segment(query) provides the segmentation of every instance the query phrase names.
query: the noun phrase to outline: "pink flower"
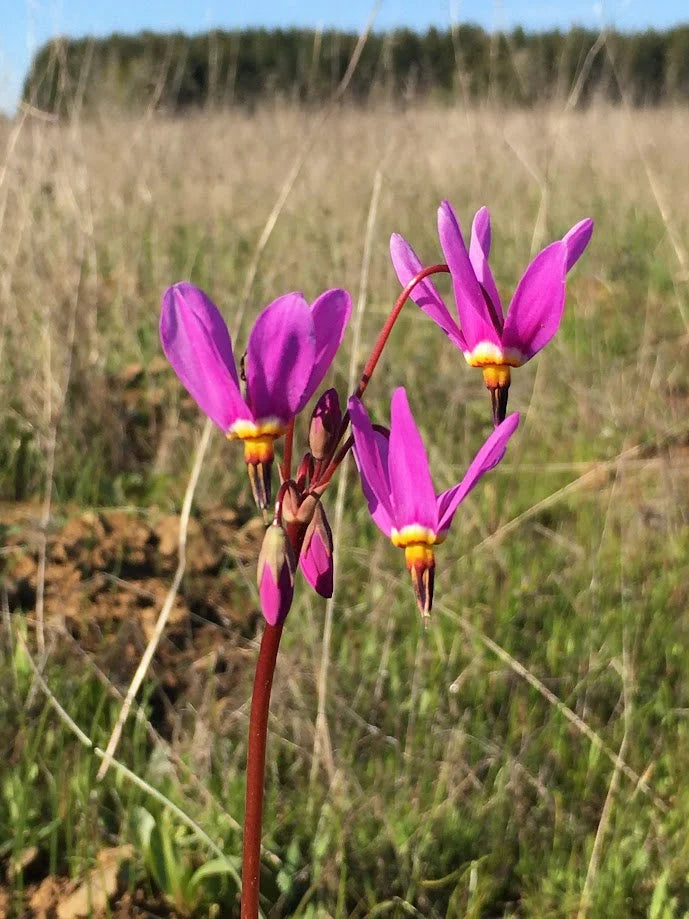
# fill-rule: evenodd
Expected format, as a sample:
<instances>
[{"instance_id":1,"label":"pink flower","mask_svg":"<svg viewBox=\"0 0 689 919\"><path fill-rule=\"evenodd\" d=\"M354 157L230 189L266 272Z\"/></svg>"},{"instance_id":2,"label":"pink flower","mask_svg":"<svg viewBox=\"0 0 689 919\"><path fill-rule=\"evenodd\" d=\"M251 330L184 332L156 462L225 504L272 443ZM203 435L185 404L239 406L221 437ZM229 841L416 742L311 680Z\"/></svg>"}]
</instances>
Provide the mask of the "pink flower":
<instances>
[{"instance_id":1,"label":"pink flower","mask_svg":"<svg viewBox=\"0 0 689 919\"><path fill-rule=\"evenodd\" d=\"M458 321L452 316L429 278L418 284L411 295L420 308L435 321L462 352L469 365L482 368L487 386L492 392L495 423L505 418L511 367L517 367L529 360L549 342L559 327L565 303L565 276L584 251L593 233L593 221L589 218L580 221L560 240L552 243L537 255L523 274L505 315L488 260L491 243L490 214L485 206L478 211L473 221L468 251L455 212L446 199L438 209L438 230L441 244L452 278ZM392 261L401 284L406 285L423 267L415 252L402 236L393 233L390 245Z\"/></svg>"},{"instance_id":2,"label":"pink flower","mask_svg":"<svg viewBox=\"0 0 689 919\"><path fill-rule=\"evenodd\" d=\"M437 496L432 481L426 451L411 413L404 388L397 388L393 395L391 405L391 425L389 437L374 428L362 403L353 396L348 403L354 439L354 453L368 505L374 521L396 546L404 548L407 567L411 574L419 609L425 620L429 616L432 603L435 561L434 546L445 539L457 508L483 475L502 459L508 441L519 423L519 413L512 414L494 430L478 452L460 483Z\"/></svg>"},{"instance_id":3,"label":"pink flower","mask_svg":"<svg viewBox=\"0 0 689 919\"><path fill-rule=\"evenodd\" d=\"M179 378L199 406L230 439L241 439L245 446L245 455L258 505L264 508L270 501L270 466L272 462L274 440L284 433L289 423L304 407L322 381L342 340L351 310L351 298L346 291L339 289L327 290L309 305L301 293L290 293L280 297L264 309L255 322L248 339L245 396L241 391L229 333L220 312L203 291L189 283L181 282L167 289L163 295L160 329L163 350Z\"/></svg>"}]
</instances>

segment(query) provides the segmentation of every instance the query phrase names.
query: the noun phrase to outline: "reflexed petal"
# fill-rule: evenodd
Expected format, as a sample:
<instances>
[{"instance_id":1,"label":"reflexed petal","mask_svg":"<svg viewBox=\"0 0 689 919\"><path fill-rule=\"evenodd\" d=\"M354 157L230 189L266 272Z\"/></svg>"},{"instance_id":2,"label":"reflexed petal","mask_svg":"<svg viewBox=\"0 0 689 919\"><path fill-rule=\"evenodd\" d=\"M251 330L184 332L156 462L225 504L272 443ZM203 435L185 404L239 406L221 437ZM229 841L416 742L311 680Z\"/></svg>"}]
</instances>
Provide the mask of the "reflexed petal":
<instances>
[{"instance_id":1,"label":"reflexed petal","mask_svg":"<svg viewBox=\"0 0 689 919\"><path fill-rule=\"evenodd\" d=\"M451 273L457 309L460 321L460 325L468 350L472 351L479 342L490 342L500 347L500 337L492 319L467 251L455 213L448 201L442 201L438 211L438 228L441 245Z\"/></svg>"},{"instance_id":2,"label":"reflexed petal","mask_svg":"<svg viewBox=\"0 0 689 919\"><path fill-rule=\"evenodd\" d=\"M303 407L319 386L328 370L341 343L352 308L351 297L347 291L340 289L332 289L323 293L315 300L310 309L315 330L316 342L315 362L299 410Z\"/></svg>"},{"instance_id":3,"label":"reflexed petal","mask_svg":"<svg viewBox=\"0 0 689 919\"><path fill-rule=\"evenodd\" d=\"M476 214L472 224L469 257L477 279L492 302L499 320L502 321L503 311L499 294L488 261L491 245L491 234L490 217L487 207L482 207Z\"/></svg>"},{"instance_id":4,"label":"reflexed petal","mask_svg":"<svg viewBox=\"0 0 689 919\"><path fill-rule=\"evenodd\" d=\"M229 333L220 312L203 291L183 281L167 289L163 295L160 323L160 335L163 349L177 376L203 411L225 432L238 418L251 419L252 415L241 396Z\"/></svg>"},{"instance_id":5,"label":"reflexed petal","mask_svg":"<svg viewBox=\"0 0 689 919\"><path fill-rule=\"evenodd\" d=\"M394 391L391 403L391 425L388 465L396 529L415 524L435 531L437 523L436 498L425 448L409 407L405 389L401 387Z\"/></svg>"},{"instance_id":6,"label":"reflexed petal","mask_svg":"<svg viewBox=\"0 0 689 919\"><path fill-rule=\"evenodd\" d=\"M334 583L333 544L332 533L326 517L321 505L319 503L307 530L299 561L300 567L306 580L321 597L328 598L332 596Z\"/></svg>"},{"instance_id":7,"label":"reflexed petal","mask_svg":"<svg viewBox=\"0 0 689 919\"><path fill-rule=\"evenodd\" d=\"M434 321L440 326L454 344L463 349L465 347L463 337L457 324L450 314L430 278L427 278L417 284L410 295L411 299ZM410 244L399 234L394 233L391 237L390 244L390 251L392 262L401 285L405 287L413 277L421 271L424 267Z\"/></svg>"},{"instance_id":8,"label":"reflexed petal","mask_svg":"<svg viewBox=\"0 0 689 919\"><path fill-rule=\"evenodd\" d=\"M567 255L566 270L569 271L583 253L590 240L594 226L592 218L586 218L578 223L569 230L562 240L567 245Z\"/></svg>"},{"instance_id":9,"label":"reflexed petal","mask_svg":"<svg viewBox=\"0 0 689 919\"><path fill-rule=\"evenodd\" d=\"M275 300L260 314L250 333L247 352L248 361L246 370L248 401L257 419L275 416L286 422L297 414L306 401L304 397L314 365L316 353L316 335L310 309L302 293L290 293Z\"/></svg>"},{"instance_id":10,"label":"reflexed petal","mask_svg":"<svg viewBox=\"0 0 689 919\"><path fill-rule=\"evenodd\" d=\"M388 474L388 443L384 435L374 430L365 408L359 399L351 397L348 403L354 441L354 455L360 475L363 490L374 522L389 537L395 524L390 493L390 484Z\"/></svg>"},{"instance_id":11,"label":"reflexed petal","mask_svg":"<svg viewBox=\"0 0 689 919\"><path fill-rule=\"evenodd\" d=\"M520 418L519 413L513 413L504 420L491 434L477 453L461 482L457 485L439 495L437 500L438 514L438 532L445 532L449 527L457 508L485 473L494 467L501 460L504 455L507 442L517 428Z\"/></svg>"},{"instance_id":12,"label":"reflexed petal","mask_svg":"<svg viewBox=\"0 0 689 919\"><path fill-rule=\"evenodd\" d=\"M548 246L531 262L519 283L509 308L502 337L503 350L514 349L522 355L523 360L528 360L547 344L559 327L564 307L566 263L568 255L567 245L562 241L557 241Z\"/></svg>"}]
</instances>

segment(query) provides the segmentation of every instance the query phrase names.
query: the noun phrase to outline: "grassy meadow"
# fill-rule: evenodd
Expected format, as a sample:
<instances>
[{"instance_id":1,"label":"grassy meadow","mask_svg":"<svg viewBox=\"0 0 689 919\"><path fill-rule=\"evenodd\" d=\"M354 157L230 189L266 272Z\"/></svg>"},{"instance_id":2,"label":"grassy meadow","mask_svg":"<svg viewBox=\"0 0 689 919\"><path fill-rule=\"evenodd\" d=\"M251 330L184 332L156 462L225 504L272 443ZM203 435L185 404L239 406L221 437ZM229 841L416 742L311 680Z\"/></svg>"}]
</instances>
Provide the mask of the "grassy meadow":
<instances>
[{"instance_id":1,"label":"grassy meadow","mask_svg":"<svg viewBox=\"0 0 689 919\"><path fill-rule=\"evenodd\" d=\"M545 351L513 375L509 407L524 414L504 461L469 496L437 554L436 601L431 628L423 634L402 557L373 526L350 462L323 500L337 536L337 587L332 609L300 583L285 630L272 701L264 826L264 909L268 917L551 917L689 917L689 326L689 112L686 108L509 111L428 105L403 110L336 108L329 115L290 107L63 123L26 113L0 127L0 465L1 593L0 738L0 915L39 915L40 891L55 904L79 892L93 915L235 916L248 710L260 625L253 561L259 532L239 446L212 432L195 490L188 534L197 555L215 526L218 557L191 566L117 751L119 764L97 781L103 749L175 572L177 523L205 422L161 357L157 328L161 292L186 278L204 287L226 316L240 355L257 311L282 292L301 288L310 300L327 287L348 287L358 307L330 378L343 397L399 290L387 253L390 233L402 232L425 262L440 261L435 209L446 196L468 230L475 209L487 203L493 218L493 271L506 299L533 254L586 215L595 219L593 242L570 275L563 327ZM457 481L490 428L490 404L481 376L412 303L404 309L366 396L370 412L387 424L392 387L404 384L424 437L438 490ZM307 417L300 419L296 441L303 449Z\"/></svg>"}]
</instances>

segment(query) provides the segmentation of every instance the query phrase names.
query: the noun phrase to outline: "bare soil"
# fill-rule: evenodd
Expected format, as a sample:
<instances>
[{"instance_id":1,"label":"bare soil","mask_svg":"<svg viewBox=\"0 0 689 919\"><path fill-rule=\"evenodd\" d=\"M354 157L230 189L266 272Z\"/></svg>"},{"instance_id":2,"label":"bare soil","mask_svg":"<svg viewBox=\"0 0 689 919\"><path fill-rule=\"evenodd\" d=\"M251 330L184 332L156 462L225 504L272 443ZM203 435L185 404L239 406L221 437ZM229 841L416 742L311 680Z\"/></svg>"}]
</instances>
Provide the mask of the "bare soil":
<instances>
[{"instance_id":1,"label":"bare soil","mask_svg":"<svg viewBox=\"0 0 689 919\"><path fill-rule=\"evenodd\" d=\"M179 518L152 510L109 509L84 511L65 508L55 514L45 537L45 567L42 575L40 509L36 504L0 504L0 562L9 609L16 615L25 615L30 625L35 625L42 583L46 640L73 639L71 646L92 659L113 684L123 686L131 679L153 630L178 564ZM211 656L216 673L227 674L227 691L254 658L248 642L254 635L260 612L257 604L247 603L247 582L252 581L263 528L260 518L243 519L234 509L213 508L189 520L185 574L150 672L164 693L166 706L186 691L199 668L206 667ZM157 728L167 734L164 711L151 716Z\"/></svg>"}]
</instances>

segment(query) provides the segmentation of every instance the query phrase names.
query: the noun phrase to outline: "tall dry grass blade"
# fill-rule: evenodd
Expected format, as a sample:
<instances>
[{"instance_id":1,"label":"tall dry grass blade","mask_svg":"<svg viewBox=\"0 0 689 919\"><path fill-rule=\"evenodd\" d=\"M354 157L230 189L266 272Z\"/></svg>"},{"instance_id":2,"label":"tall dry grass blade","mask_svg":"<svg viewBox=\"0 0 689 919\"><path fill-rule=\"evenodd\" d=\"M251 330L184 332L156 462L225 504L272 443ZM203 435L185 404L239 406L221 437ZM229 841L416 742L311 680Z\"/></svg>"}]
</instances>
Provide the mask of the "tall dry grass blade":
<instances>
[{"instance_id":1,"label":"tall dry grass blade","mask_svg":"<svg viewBox=\"0 0 689 919\"><path fill-rule=\"evenodd\" d=\"M296 157L274 205L268 217L256 247L247 274L241 297L242 302L248 301L256 279L261 259L279 217L312 148L319 137L323 126L330 117L346 90L356 69L382 0L379 0L369 18L367 25L359 37L344 75L328 103L310 130L300 154Z\"/></svg>"},{"instance_id":2,"label":"tall dry grass blade","mask_svg":"<svg viewBox=\"0 0 689 919\"><path fill-rule=\"evenodd\" d=\"M336 593L340 539L349 469L349 457L340 467L333 528L333 543L339 549L334 558L334 588L332 596L327 600L318 679L318 695L313 754L310 775L311 786L318 772L322 757L327 760L332 778L332 757L326 711L330 650ZM352 322L352 341L350 363L348 375L348 392L354 391L359 373L359 355L361 343L361 333L367 298L368 281L373 241L382 181L382 164L375 174L369 207L361 269L359 292Z\"/></svg>"},{"instance_id":3,"label":"tall dry grass blade","mask_svg":"<svg viewBox=\"0 0 689 919\"><path fill-rule=\"evenodd\" d=\"M207 419L197 446L180 516L178 546L178 563L172 583L155 624L154 630L135 673L131 681L105 751L105 755L97 773L97 780L102 780L106 773L111 762L133 702L145 677L165 628L179 589L186 566L186 545L189 520L196 488L201 471L203 461L213 428L212 422Z\"/></svg>"},{"instance_id":4,"label":"tall dry grass blade","mask_svg":"<svg viewBox=\"0 0 689 919\"><path fill-rule=\"evenodd\" d=\"M105 762L106 757L110 765L126 778L165 807L183 823L218 857L225 859L226 855L197 823L177 805L155 788L123 764L109 757L100 747L96 746L90 738L69 715L49 688L36 663L31 656L25 641L20 631L16 629L15 636L23 651L33 673L35 680L59 718L84 746L93 751L94 755Z\"/></svg>"},{"instance_id":5,"label":"tall dry grass blade","mask_svg":"<svg viewBox=\"0 0 689 919\"><path fill-rule=\"evenodd\" d=\"M623 662L624 732L611 778L597 829L581 896L577 919L587 919L592 900L592 893L597 876L601 861L603 843L610 822L614 800L619 784L621 772L621 765L624 761L629 741L629 734L631 695L628 654L625 643L623 647Z\"/></svg>"},{"instance_id":6,"label":"tall dry grass blade","mask_svg":"<svg viewBox=\"0 0 689 919\"><path fill-rule=\"evenodd\" d=\"M45 663L44 607L46 566L47 562L47 532L51 517L57 443L59 426L64 410L71 376L76 328L76 318L81 296L85 265L85 258L83 248L79 258L80 270L76 290L72 301L67 330L67 361L62 382L59 386L57 405L52 404L53 382L55 374L52 364L52 346L50 338L50 322L46 318L44 331L46 352L46 359L44 364L45 384L45 402L44 409L48 431L47 458L40 523L36 599L35 605L37 646L42 667ZM86 243L82 235L82 244Z\"/></svg>"},{"instance_id":7,"label":"tall dry grass blade","mask_svg":"<svg viewBox=\"0 0 689 919\"><path fill-rule=\"evenodd\" d=\"M607 42L606 51L620 94L627 119L631 129L632 137L660 216L665 226L668 237L682 272L682 279L686 284L689 280L689 256L672 219L666 199L655 171L642 144L632 116L632 109L627 90L619 74L614 56ZM689 314L686 309L682 298L678 296L676 302L679 313L687 332L689 332Z\"/></svg>"},{"instance_id":8,"label":"tall dry grass blade","mask_svg":"<svg viewBox=\"0 0 689 919\"><path fill-rule=\"evenodd\" d=\"M613 458L596 464L578 477L537 502L504 524L460 557L462 559L494 544L520 527L523 523L537 515L544 510L556 504L564 498L593 483L608 471L617 470L620 464L633 458L653 444L669 440L687 429L687 421L682 421L666 430L662 435L632 446L622 451Z\"/></svg>"},{"instance_id":9,"label":"tall dry grass blade","mask_svg":"<svg viewBox=\"0 0 689 919\"><path fill-rule=\"evenodd\" d=\"M641 790L662 813L670 813L670 808L650 787L644 777L635 772L624 760L620 754L615 752L590 726L564 703L533 674L522 664L463 616L459 615L442 603L436 603L435 607L463 629L467 636L478 640L538 692L594 746L608 758L614 766L632 782L636 789Z\"/></svg>"},{"instance_id":10,"label":"tall dry grass blade","mask_svg":"<svg viewBox=\"0 0 689 919\"><path fill-rule=\"evenodd\" d=\"M599 34L587 54L577 75L565 104L565 111L569 111L573 109L578 105L585 82L597 56L606 45L607 41L607 33L604 28Z\"/></svg>"}]
</instances>

